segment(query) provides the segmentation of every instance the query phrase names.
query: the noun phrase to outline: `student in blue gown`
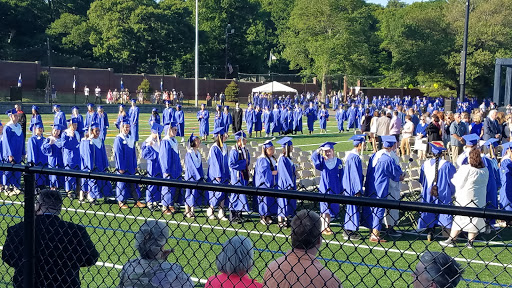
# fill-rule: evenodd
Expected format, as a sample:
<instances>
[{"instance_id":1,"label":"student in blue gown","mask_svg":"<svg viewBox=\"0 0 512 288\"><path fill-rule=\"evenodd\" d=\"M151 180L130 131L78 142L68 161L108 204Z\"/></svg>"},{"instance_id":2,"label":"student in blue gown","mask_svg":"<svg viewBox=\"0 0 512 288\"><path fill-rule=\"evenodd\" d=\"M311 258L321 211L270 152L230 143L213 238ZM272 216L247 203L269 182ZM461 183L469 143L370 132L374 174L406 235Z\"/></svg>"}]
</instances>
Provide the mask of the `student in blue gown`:
<instances>
[{"instance_id":1,"label":"student in blue gown","mask_svg":"<svg viewBox=\"0 0 512 288\"><path fill-rule=\"evenodd\" d=\"M4 163L20 164L25 153L24 132L21 125L19 123L19 115L15 109L10 109L5 112L9 116L10 120L4 127L2 138L2 155ZM19 190L20 184L21 173L17 172L5 171L3 175L3 183L4 189L8 190L7 194L18 194L22 192Z\"/></svg>"},{"instance_id":2,"label":"student in blue gown","mask_svg":"<svg viewBox=\"0 0 512 288\"><path fill-rule=\"evenodd\" d=\"M249 174L250 154L246 147L247 139L246 134L242 131L240 131L235 134L236 145L230 151L228 160L230 176L230 184L236 186L248 186ZM231 222L240 224L244 222L242 216L242 212L245 212L249 211L248 206L247 195L232 193L229 198L230 220Z\"/></svg>"},{"instance_id":3,"label":"student in blue gown","mask_svg":"<svg viewBox=\"0 0 512 288\"><path fill-rule=\"evenodd\" d=\"M286 134L290 134L294 132L294 125L293 127L294 119L294 113L293 108L290 104L287 108L287 110L285 110L288 115L287 118L287 123L288 129L286 130L285 131Z\"/></svg>"},{"instance_id":4,"label":"student in blue gown","mask_svg":"<svg viewBox=\"0 0 512 288\"><path fill-rule=\"evenodd\" d=\"M293 150L292 137L285 137L276 142L283 147L282 153L278 160L277 168L278 172L277 184L279 190L296 190L296 167L291 158L291 154ZM288 227L288 220L294 216L296 208L296 199L277 198L277 206L278 226L282 228Z\"/></svg>"},{"instance_id":5,"label":"student in blue gown","mask_svg":"<svg viewBox=\"0 0 512 288\"><path fill-rule=\"evenodd\" d=\"M263 112L260 106L256 106L255 113L255 118L254 129L256 137L263 137L261 132L263 128L262 117ZM258 135L259 132L259 136Z\"/></svg>"},{"instance_id":6,"label":"student in blue gown","mask_svg":"<svg viewBox=\"0 0 512 288\"><path fill-rule=\"evenodd\" d=\"M60 110L60 105L57 104L53 106L53 108L55 113L54 115L54 119L53 123L55 124L59 124L63 126L66 126L66 117L64 112Z\"/></svg>"},{"instance_id":7,"label":"student in blue gown","mask_svg":"<svg viewBox=\"0 0 512 288\"><path fill-rule=\"evenodd\" d=\"M356 103L352 103L352 106L348 109L347 113L348 115L347 119L348 123L347 129L348 131L352 128L356 129L357 125L357 114L358 110L355 104Z\"/></svg>"},{"instance_id":8,"label":"student in blue gown","mask_svg":"<svg viewBox=\"0 0 512 288\"><path fill-rule=\"evenodd\" d=\"M209 134L209 120L210 114L209 116L209 111L205 109L205 104L201 104L201 110L197 112L197 117L199 124L199 133L201 138L205 141L206 141Z\"/></svg>"},{"instance_id":9,"label":"student in blue gown","mask_svg":"<svg viewBox=\"0 0 512 288\"><path fill-rule=\"evenodd\" d=\"M299 104L295 104L295 108L293 112L293 126L294 134L298 134L296 133L300 131L302 135L303 133L303 111Z\"/></svg>"},{"instance_id":10,"label":"student in blue gown","mask_svg":"<svg viewBox=\"0 0 512 288\"><path fill-rule=\"evenodd\" d=\"M326 130L327 122L329 117L329 113L324 104L322 104L321 108L318 112L318 116L321 133L325 133L327 132Z\"/></svg>"},{"instance_id":11,"label":"student in blue gown","mask_svg":"<svg viewBox=\"0 0 512 288\"><path fill-rule=\"evenodd\" d=\"M309 135L310 133L311 135L314 130L314 123L317 119L317 112L313 104L313 102L309 102L309 106L304 112L307 118L307 123Z\"/></svg>"},{"instance_id":12,"label":"student in blue gown","mask_svg":"<svg viewBox=\"0 0 512 288\"><path fill-rule=\"evenodd\" d=\"M50 136L44 140L41 148L43 153L48 157L48 167L53 168L64 169L63 157L62 152L63 142L61 137L61 133L65 128L65 126L58 124L53 124L52 126L53 128ZM64 177L62 176L49 175L50 188L53 190L61 189L64 188Z\"/></svg>"},{"instance_id":13,"label":"student in blue gown","mask_svg":"<svg viewBox=\"0 0 512 288\"><path fill-rule=\"evenodd\" d=\"M98 122L100 129L100 139L103 141L105 141L107 133L109 126L109 122L107 113L104 110L103 106L101 105L99 105L97 110L98 118Z\"/></svg>"},{"instance_id":14,"label":"student in blue gown","mask_svg":"<svg viewBox=\"0 0 512 288\"><path fill-rule=\"evenodd\" d=\"M131 106L128 112L128 116L130 123L130 128L129 128L131 136L130 138L135 142L139 141L139 109L136 105L136 99L131 99Z\"/></svg>"},{"instance_id":15,"label":"student in blue gown","mask_svg":"<svg viewBox=\"0 0 512 288\"><path fill-rule=\"evenodd\" d=\"M153 123L159 124L159 125L161 124L160 119L160 115L158 113L158 109L156 108L152 108L152 111L148 121L150 129L153 125Z\"/></svg>"},{"instance_id":16,"label":"student in blue gown","mask_svg":"<svg viewBox=\"0 0 512 288\"><path fill-rule=\"evenodd\" d=\"M367 170L367 175L373 175L373 177L368 177L366 180L366 185L372 187L368 189L370 193L369 197L374 198L384 199L388 198L391 181L398 182L403 181L404 177L402 170L392 154L396 145L396 138L393 136L382 136L383 148L374 154L370 159L368 166L373 168ZM381 223L385 215L386 208L375 207L371 207L371 224L372 234L370 238L370 242L386 242L386 240L380 238ZM386 234L393 236L399 236L390 226Z\"/></svg>"},{"instance_id":17,"label":"student in blue gown","mask_svg":"<svg viewBox=\"0 0 512 288\"><path fill-rule=\"evenodd\" d=\"M468 161L469 159L469 154L473 147L478 146L478 142L480 141L480 137L476 134L468 134L461 137L465 140L465 145L463 149L463 152L458 156L456 165L458 166L456 167L460 167L469 163Z\"/></svg>"},{"instance_id":18,"label":"student in blue gown","mask_svg":"<svg viewBox=\"0 0 512 288\"><path fill-rule=\"evenodd\" d=\"M187 152L185 156L185 176L184 180L187 181L199 182L204 180L204 173L203 169L201 153L199 152L199 148L201 143L201 139L193 135L192 133L189 139L187 144L189 147ZM190 218L195 218L194 208L203 204L203 194L201 190L195 189L186 189L185 194L185 217Z\"/></svg>"},{"instance_id":19,"label":"student in blue gown","mask_svg":"<svg viewBox=\"0 0 512 288\"><path fill-rule=\"evenodd\" d=\"M61 134L62 146L62 152L64 168L71 170L80 170L80 153L79 149L80 143L80 136L77 130L77 118L72 118L67 120L68 124L68 129L64 130ZM73 199L75 198L76 183L76 177L69 177L65 176L65 190L68 196L68 198Z\"/></svg>"},{"instance_id":20,"label":"student in blue gown","mask_svg":"<svg viewBox=\"0 0 512 288\"><path fill-rule=\"evenodd\" d=\"M77 123L77 127L76 131L78 131L80 138L83 138L84 134L84 130L83 128L85 127L84 122L83 116L79 113L79 108L78 106L74 106L72 107L71 118L76 118Z\"/></svg>"},{"instance_id":21,"label":"student in blue gown","mask_svg":"<svg viewBox=\"0 0 512 288\"><path fill-rule=\"evenodd\" d=\"M273 119L271 133L272 136L276 133L280 134L281 132L281 111L278 104L276 104L275 103L274 108L272 111L272 121Z\"/></svg>"},{"instance_id":22,"label":"student in blue gown","mask_svg":"<svg viewBox=\"0 0 512 288\"><path fill-rule=\"evenodd\" d=\"M213 132L215 139L215 141L210 148L208 158L208 163L207 180L212 183L228 185L230 176L228 162L228 150L225 142L228 138L223 127L218 127ZM225 192L209 191L209 203L210 205L207 211L208 219L216 219L214 212L215 207L219 207L218 219L225 221L228 220L225 216L224 209L226 197Z\"/></svg>"},{"instance_id":23,"label":"student in blue gown","mask_svg":"<svg viewBox=\"0 0 512 288\"><path fill-rule=\"evenodd\" d=\"M164 126L168 124L172 121L174 120L174 110L171 106L171 102L169 100L165 100L165 107L167 107L163 110L162 117L162 125Z\"/></svg>"},{"instance_id":24,"label":"student in blue gown","mask_svg":"<svg viewBox=\"0 0 512 288\"><path fill-rule=\"evenodd\" d=\"M262 154L257 158L254 169L254 184L256 188L265 188L274 189L276 188L278 171L277 168L277 159L274 157L275 149L270 139L262 144ZM272 216L276 214L276 201L274 197L264 196L257 196L258 209L260 217L260 222L264 225L268 225L272 224Z\"/></svg>"},{"instance_id":25,"label":"student in blue gown","mask_svg":"<svg viewBox=\"0 0 512 288\"><path fill-rule=\"evenodd\" d=\"M445 205L452 205L452 198L455 192L455 188L451 181L456 171L455 166L450 162L443 159L442 152L446 150L443 146L442 142L437 141L429 143L431 151L434 156L434 159L427 159L423 164L420 171L420 176L419 180L422 185L422 202L427 203ZM426 212L421 212L418 222L418 229L427 229L427 241L432 241L434 237L434 230L436 226L441 226L443 230L443 234L449 235L448 229L451 229L453 215L443 214L438 214Z\"/></svg>"},{"instance_id":26,"label":"student in blue gown","mask_svg":"<svg viewBox=\"0 0 512 288\"><path fill-rule=\"evenodd\" d=\"M346 152L344 160L344 171L342 181L343 191L345 196L360 197L362 196L364 179L362 168L362 161L360 154L363 149L365 140L365 134L361 135L355 135L348 140L353 140L353 150ZM355 205L346 205L346 211L344 221L344 227L343 238L346 240L360 240L361 238L358 232L360 224L360 216L359 207Z\"/></svg>"},{"instance_id":27,"label":"student in blue gown","mask_svg":"<svg viewBox=\"0 0 512 288\"><path fill-rule=\"evenodd\" d=\"M88 130L90 127L92 123L98 123L98 113L94 110L94 106L96 106L92 103L88 103L87 106L88 111L87 112L85 117L84 126Z\"/></svg>"},{"instance_id":28,"label":"student in blue gown","mask_svg":"<svg viewBox=\"0 0 512 288\"><path fill-rule=\"evenodd\" d=\"M99 123L91 123L89 130L90 130L90 135L87 131L86 134L87 138L81 140L80 144L81 162L81 167L83 171L101 172L105 172L109 165L105 147L103 140L100 138L101 130ZM87 200L92 205L98 204L98 199L113 196L112 187L110 181L91 179L82 179L83 191L87 192ZM84 201L84 196L80 196L81 200Z\"/></svg>"},{"instance_id":29,"label":"student in blue gown","mask_svg":"<svg viewBox=\"0 0 512 288\"><path fill-rule=\"evenodd\" d=\"M229 111L229 106L224 106L224 109L222 115L222 120L223 126L225 133L229 134L229 130L230 126L233 122L232 116L230 112Z\"/></svg>"},{"instance_id":30,"label":"student in blue gown","mask_svg":"<svg viewBox=\"0 0 512 288\"><path fill-rule=\"evenodd\" d=\"M501 186L499 194L500 196L500 203L501 209L508 211L512 211L512 142L508 142L502 145L503 149L502 155L503 156L500 163L500 170L499 170L501 182ZM512 222L508 222L509 225Z\"/></svg>"},{"instance_id":31,"label":"student in blue gown","mask_svg":"<svg viewBox=\"0 0 512 288\"><path fill-rule=\"evenodd\" d=\"M33 105L32 108L32 115L29 127L29 131L31 131L33 136L34 134L35 136L35 132L34 125L37 123L42 123L42 119L40 114L39 113L39 107L35 105Z\"/></svg>"},{"instance_id":32,"label":"student in blue gown","mask_svg":"<svg viewBox=\"0 0 512 288\"><path fill-rule=\"evenodd\" d=\"M134 175L136 171L137 167L135 140L135 133L130 134L132 119L126 117L122 119L120 133L116 137L114 141L113 149L116 173L126 175ZM142 208L147 206L139 201L140 193L139 189L135 183L117 182L116 193L118 204L121 209L127 209L128 207L126 203L130 196L136 201L136 207Z\"/></svg>"},{"instance_id":33,"label":"student in blue gown","mask_svg":"<svg viewBox=\"0 0 512 288\"><path fill-rule=\"evenodd\" d=\"M116 122L114 123L117 129L119 130L121 129L121 125L123 118L127 117L127 115L125 109L125 105L123 104L119 104L118 116Z\"/></svg>"},{"instance_id":34,"label":"student in blue gown","mask_svg":"<svg viewBox=\"0 0 512 288\"><path fill-rule=\"evenodd\" d=\"M246 123L247 131L249 133L247 133L252 139L252 132L254 128L255 120L256 122L255 115L255 111L251 103L250 104L249 102L248 107L245 112L244 119Z\"/></svg>"},{"instance_id":35,"label":"student in blue gown","mask_svg":"<svg viewBox=\"0 0 512 288\"><path fill-rule=\"evenodd\" d=\"M330 194L339 195L343 190L342 184L343 168L342 161L335 156L334 149L335 142L326 142L320 146L317 150L312 153L311 160L317 170L321 171L319 188L319 192L323 194ZM322 232L325 236L334 234L330 227L331 218L337 216L339 212L339 204L330 204L326 202L320 202L320 210L322 221Z\"/></svg>"},{"instance_id":36,"label":"student in blue gown","mask_svg":"<svg viewBox=\"0 0 512 288\"><path fill-rule=\"evenodd\" d=\"M42 122L37 122L33 124L33 129L34 135L28 139L26 151L27 151L27 162L33 165L38 166L47 167L48 163L48 156L44 155L41 149L43 143L45 139L43 135L44 127ZM48 179L47 175L43 174L35 174L36 186L40 188L48 186Z\"/></svg>"},{"instance_id":37,"label":"student in blue gown","mask_svg":"<svg viewBox=\"0 0 512 288\"><path fill-rule=\"evenodd\" d=\"M273 115L268 106L265 106L264 109L262 116L263 127L265 131L266 135L265 137L270 137L270 135L272 127L273 119Z\"/></svg>"},{"instance_id":38,"label":"student in blue gown","mask_svg":"<svg viewBox=\"0 0 512 288\"><path fill-rule=\"evenodd\" d=\"M288 112L287 107L284 107L284 104L280 111L280 124L281 130L280 134L288 134L290 128L289 125L289 116L290 116Z\"/></svg>"},{"instance_id":39,"label":"student in blue gown","mask_svg":"<svg viewBox=\"0 0 512 288\"><path fill-rule=\"evenodd\" d=\"M84 128L84 136L85 137L81 138L79 150L80 150L80 167L82 171L90 172L92 164L90 158L92 153L91 151L90 142L89 138L92 133L89 128ZM81 185L78 199L79 203L85 203L86 199L89 195L89 179L83 178L81 181Z\"/></svg>"},{"instance_id":40,"label":"student in blue gown","mask_svg":"<svg viewBox=\"0 0 512 288\"><path fill-rule=\"evenodd\" d=\"M185 120L184 113L182 109L181 105L176 105L176 110L174 116L176 122L177 128L177 132L176 136L182 137L181 142L184 142L185 136L184 132L185 126Z\"/></svg>"},{"instance_id":41,"label":"student in blue gown","mask_svg":"<svg viewBox=\"0 0 512 288\"><path fill-rule=\"evenodd\" d=\"M213 129L215 130L219 128L223 128L223 119L222 106L218 105L217 104L216 109L214 121L214 127Z\"/></svg>"},{"instance_id":42,"label":"student in blue gown","mask_svg":"<svg viewBox=\"0 0 512 288\"><path fill-rule=\"evenodd\" d=\"M169 124L169 128L164 130L166 134L160 143L159 157L163 178L177 180L181 180L182 173L182 169L178 146L179 144L175 137L178 132L177 123L173 121ZM174 187L162 186L162 199L161 204L163 213L166 215L171 215L176 212L174 205L178 198L177 189Z\"/></svg>"},{"instance_id":43,"label":"student in blue gown","mask_svg":"<svg viewBox=\"0 0 512 288\"><path fill-rule=\"evenodd\" d=\"M344 127L343 127L345 119L345 111L343 105L341 105L340 104L338 112L337 110L335 117L337 122L337 126L340 134L343 130L344 132Z\"/></svg>"},{"instance_id":44,"label":"student in blue gown","mask_svg":"<svg viewBox=\"0 0 512 288\"><path fill-rule=\"evenodd\" d=\"M151 127L151 135L142 143L141 152L141 157L147 160L147 171L149 177L158 178L162 178L162 172L159 160L160 142L160 136L163 130L163 126L159 124L154 122ZM148 208L153 211L158 207L161 200L161 187L156 185L148 185L146 192L146 203Z\"/></svg>"}]
</instances>

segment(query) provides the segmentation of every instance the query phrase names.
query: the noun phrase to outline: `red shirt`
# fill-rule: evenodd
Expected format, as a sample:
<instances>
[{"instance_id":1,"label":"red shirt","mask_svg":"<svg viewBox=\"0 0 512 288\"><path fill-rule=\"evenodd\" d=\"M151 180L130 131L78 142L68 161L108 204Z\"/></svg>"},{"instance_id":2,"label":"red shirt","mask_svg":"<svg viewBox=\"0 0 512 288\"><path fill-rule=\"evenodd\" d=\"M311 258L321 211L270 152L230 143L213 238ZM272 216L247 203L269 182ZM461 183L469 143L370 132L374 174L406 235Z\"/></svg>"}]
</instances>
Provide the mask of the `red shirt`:
<instances>
[{"instance_id":1,"label":"red shirt","mask_svg":"<svg viewBox=\"0 0 512 288\"><path fill-rule=\"evenodd\" d=\"M262 288L262 284L257 282L257 281L249 278L247 274L241 276L234 274L228 275L223 273L221 274L212 276L208 279L206 285L205 283L205 288Z\"/></svg>"}]
</instances>

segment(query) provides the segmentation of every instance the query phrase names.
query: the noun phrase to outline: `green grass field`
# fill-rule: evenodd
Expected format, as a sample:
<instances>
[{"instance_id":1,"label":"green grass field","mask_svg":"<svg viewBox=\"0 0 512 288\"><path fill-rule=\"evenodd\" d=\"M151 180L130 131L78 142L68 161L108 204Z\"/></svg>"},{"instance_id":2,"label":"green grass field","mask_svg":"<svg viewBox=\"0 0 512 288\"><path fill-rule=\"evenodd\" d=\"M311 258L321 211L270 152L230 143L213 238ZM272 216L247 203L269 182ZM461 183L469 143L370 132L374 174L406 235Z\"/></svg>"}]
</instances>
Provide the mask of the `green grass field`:
<instances>
[{"instance_id":1,"label":"green grass field","mask_svg":"<svg viewBox=\"0 0 512 288\"><path fill-rule=\"evenodd\" d=\"M65 199L66 210L62 212L62 219L85 225L101 255L98 263L93 267L81 269L82 287L115 287L118 283L118 276L123 263L137 255L133 247L134 234L146 219L157 219L168 223L171 233L168 246L176 250L168 259L181 265L197 281L203 280L216 273L215 258L220 249L220 244L236 234L250 237L255 247L255 267L249 275L261 281L267 264L290 249L289 237L290 229L281 230L275 225L267 226L260 224L257 214L252 214L249 221L242 225L238 224L232 225L227 222L207 221L203 209L196 212L197 219L186 219L181 212L171 216L163 216L161 212L152 212L147 209L134 208L121 211L116 205L103 204L95 206L83 205ZM344 287L409 287L412 280L410 271L414 269L420 254L426 250L441 251L441 246L436 242L427 242L425 236L418 235L407 219L403 217L399 230L409 232L396 241L378 244L370 243L368 239L368 230L362 229L363 241L343 241L341 228L342 218L333 223L334 236L326 236L319 255L321 261L342 280ZM458 248L450 248L444 249L448 254L456 258L465 270L464 274L465 282L458 287L511 287L512 262L511 233L510 228L500 231L503 241L479 242L475 243L475 250L464 249L462 240ZM6 228L22 220L23 215L22 196L10 197L2 195L0 199L0 245L3 245L6 234ZM294 144L304 150L312 150L325 141L345 141L350 137L350 133L338 134L335 121L328 121L328 134L307 136L294 136ZM0 286L9 288L13 270L0 261ZM185 127L187 135L198 130L195 114L186 114L187 121ZM149 128L146 124L149 115L141 113L140 120L141 126L140 130L141 140L149 135ZM337 151L347 151L351 146L349 142L343 142L335 146ZM111 144L117 132L110 128L106 144ZM53 120L51 115L42 115L46 128ZM479 239L490 239L494 234L484 235ZM0 116L0 120L5 124L7 116ZM313 203L302 203L303 207L311 207ZM115 120L116 116L110 115L111 122ZM253 139L259 143L265 139ZM198 282L197 287L205 286Z\"/></svg>"}]
</instances>

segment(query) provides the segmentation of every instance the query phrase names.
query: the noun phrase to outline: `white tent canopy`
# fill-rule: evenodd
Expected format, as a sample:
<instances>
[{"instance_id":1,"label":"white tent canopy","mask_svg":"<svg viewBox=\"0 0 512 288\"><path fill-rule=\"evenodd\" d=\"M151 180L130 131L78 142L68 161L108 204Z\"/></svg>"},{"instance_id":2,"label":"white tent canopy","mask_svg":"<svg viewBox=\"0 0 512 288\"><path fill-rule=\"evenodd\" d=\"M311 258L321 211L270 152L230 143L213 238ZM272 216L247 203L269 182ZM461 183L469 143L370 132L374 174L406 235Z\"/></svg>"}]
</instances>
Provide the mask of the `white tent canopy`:
<instances>
[{"instance_id":1,"label":"white tent canopy","mask_svg":"<svg viewBox=\"0 0 512 288\"><path fill-rule=\"evenodd\" d=\"M293 88L280 83L275 81L272 82L268 83L267 83L261 86L252 89L252 93L263 93L282 92L286 92L298 94L297 90Z\"/></svg>"}]
</instances>

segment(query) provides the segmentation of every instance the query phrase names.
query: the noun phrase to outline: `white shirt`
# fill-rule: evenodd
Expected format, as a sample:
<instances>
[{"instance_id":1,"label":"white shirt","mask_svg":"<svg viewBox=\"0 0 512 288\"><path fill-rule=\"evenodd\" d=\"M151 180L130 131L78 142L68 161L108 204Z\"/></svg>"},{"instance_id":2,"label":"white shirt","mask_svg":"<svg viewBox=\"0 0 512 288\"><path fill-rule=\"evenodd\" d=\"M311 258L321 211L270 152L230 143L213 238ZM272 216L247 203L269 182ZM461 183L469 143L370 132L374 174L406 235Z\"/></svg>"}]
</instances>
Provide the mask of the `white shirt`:
<instances>
[{"instance_id":1,"label":"white shirt","mask_svg":"<svg viewBox=\"0 0 512 288\"><path fill-rule=\"evenodd\" d=\"M84 94L87 96L89 96L89 90L90 92L89 88L84 88Z\"/></svg>"},{"instance_id":2,"label":"white shirt","mask_svg":"<svg viewBox=\"0 0 512 288\"><path fill-rule=\"evenodd\" d=\"M96 96L100 96L101 89L98 87L95 89L95 94Z\"/></svg>"},{"instance_id":3,"label":"white shirt","mask_svg":"<svg viewBox=\"0 0 512 288\"><path fill-rule=\"evenodd\" d=\"M414 123L411 121L406 120L406 122L403 128L402 134L403 136L403 138L407 138L412 137L414 129Z\"/></svg>"}]
</instances>

